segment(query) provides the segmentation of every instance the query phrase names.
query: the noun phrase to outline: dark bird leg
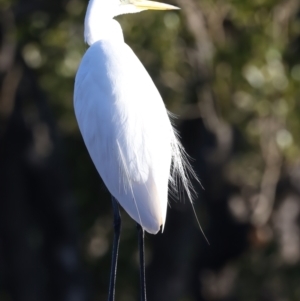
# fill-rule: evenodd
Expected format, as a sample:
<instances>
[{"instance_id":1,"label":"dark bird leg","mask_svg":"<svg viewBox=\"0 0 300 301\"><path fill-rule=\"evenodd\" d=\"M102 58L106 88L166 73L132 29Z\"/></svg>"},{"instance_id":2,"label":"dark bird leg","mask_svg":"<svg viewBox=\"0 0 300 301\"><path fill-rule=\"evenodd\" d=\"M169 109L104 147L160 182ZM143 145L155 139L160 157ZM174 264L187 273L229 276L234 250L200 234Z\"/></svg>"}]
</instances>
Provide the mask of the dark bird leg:
<instances>
[{"instance_id":1,"label":"dark bird leg","mask_svg":"<svg viewBox=\"0 0 300 301\"><path fill-rule=\"evenodd\" d=\"M147 300L146 295L146 291L145 272L145 260L144 253L145 255L144 248L144 231L142 227L138 224L137 223L138 237L139 252L140 270L140 275L141 293L141 301L145 301Z\"/></svg>"},{"instance_id":2,"label":"dark bird leg","mask_svg":"<svg viewBox=\"0 0 300 301\"><path fill-rule=\"evenodd\" d=\"M118 254L120 237L121 225L121 218L120 214L119 207L117 200L112 196L112 202L114 218L114 237L113 244L112 259L111 268L110 281L109 290L108 301L114 301L115 297L115 285L116 281L117 265Z\"/></svg>"}]
</instances>

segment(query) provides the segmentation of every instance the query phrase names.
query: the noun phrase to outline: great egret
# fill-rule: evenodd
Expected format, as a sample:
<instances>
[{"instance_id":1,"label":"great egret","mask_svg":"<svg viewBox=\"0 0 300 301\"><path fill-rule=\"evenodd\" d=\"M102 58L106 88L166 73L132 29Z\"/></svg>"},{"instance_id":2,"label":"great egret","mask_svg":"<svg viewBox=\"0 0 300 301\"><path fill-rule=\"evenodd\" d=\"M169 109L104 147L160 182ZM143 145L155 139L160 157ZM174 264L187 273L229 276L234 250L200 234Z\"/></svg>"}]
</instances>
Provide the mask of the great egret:
<instances>
[{"instance_id":1,"label":"great egret","mask_svg":"<svg viewBox=\"0 0 300 301\"><path fill-rule=\"evenodd\" d=\"M74 102L75 112L81 133L90 155L99 173L112 196L115 231L109 293L109 301L114 300L114 294L117 260L121 222L118 206L118 202L138 224L142 291L142 300L146 300L144 261L144 230L155 235L165 223L168 198L168 182L173 188L173 194L177 191L177 181L181 182L191 200L191 186L187 173L188 169L193 173L170 122L168 114L160 95L146 70L131 49L124 41L122 30L119 24L113 17L123 14L140 12L144 10L170 10L179 8L166 4L143 0L90 0L86 13L84 34L85 40L90 46L83 58L77 73L75 83Z\"/></svg>"}]
</instances>

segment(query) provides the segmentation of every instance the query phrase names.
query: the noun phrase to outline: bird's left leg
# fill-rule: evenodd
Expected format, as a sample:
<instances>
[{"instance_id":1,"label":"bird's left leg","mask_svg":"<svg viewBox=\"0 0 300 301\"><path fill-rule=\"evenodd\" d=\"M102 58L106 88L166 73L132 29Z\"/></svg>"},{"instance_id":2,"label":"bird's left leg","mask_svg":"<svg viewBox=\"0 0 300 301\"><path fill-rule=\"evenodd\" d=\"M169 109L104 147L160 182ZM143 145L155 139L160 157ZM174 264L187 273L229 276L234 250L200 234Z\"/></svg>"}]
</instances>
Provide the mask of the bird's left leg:
<instances>
[{"instance_id":1,"label":"bird's left leg","mask_svg":"<svg viewBox=\"0 0 300 301\"><path fill-rule=\"evenodd\" d=\"M138 237L139 252L140 270L140 276L141 294L141 301L145 301L147 300L146 295L146 290L145 271L145 262L144 239L144 231L142 227L138 224L137 223Z\"/></svg>"},{"instance_id":2,"label":"bird's left leg","mask_svg":"<svg viewBox=\"0 0 300 301\"><path fill-rule=\"evenodd\" d=\"M121 218L120 214L119 207L117 200L112 196L112 202L114 218L114 233L113 250L111 268L110 281L109 290L108 301L114 301L115 293L115 285L116 281L117 265L118 253L120 237L121 225Z\"/></svg>"}]
</instances>

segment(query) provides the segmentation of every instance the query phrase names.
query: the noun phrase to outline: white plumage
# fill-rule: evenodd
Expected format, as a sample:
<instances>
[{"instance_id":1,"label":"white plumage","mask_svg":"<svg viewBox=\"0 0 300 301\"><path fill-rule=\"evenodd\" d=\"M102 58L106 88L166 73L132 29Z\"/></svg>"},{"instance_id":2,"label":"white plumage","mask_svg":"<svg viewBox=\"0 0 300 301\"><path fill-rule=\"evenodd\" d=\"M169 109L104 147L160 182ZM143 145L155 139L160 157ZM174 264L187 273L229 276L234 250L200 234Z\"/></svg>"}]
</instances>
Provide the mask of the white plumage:
<instances>
[{"instance_id":1,"label":"white plumage","mask_svg":"<svg viewBox=\"0 0 300 301\"><path fill-rule=\"evenodd\" d=\"M176 186L176 173L180 178L190 198L189 183L185 173L185 167L189 167L182 157L182 151L173 130L165 107L160 95L146 70L131 49L124 41L120 25L111 18L122 13L137 12L149 8L154 2L135 0L120 1L116 0L90 0L85 22L85 38L90 46L83 58L76 76L75 84L74 103L75 111L80 130L90 155L97 169L109 191L134 220L142 226L147 232L155 234L165 222L168 198L168 185L169 179ZM156 9L170 9L174 7L157 3Z\"/></svg>"}]
</instances>

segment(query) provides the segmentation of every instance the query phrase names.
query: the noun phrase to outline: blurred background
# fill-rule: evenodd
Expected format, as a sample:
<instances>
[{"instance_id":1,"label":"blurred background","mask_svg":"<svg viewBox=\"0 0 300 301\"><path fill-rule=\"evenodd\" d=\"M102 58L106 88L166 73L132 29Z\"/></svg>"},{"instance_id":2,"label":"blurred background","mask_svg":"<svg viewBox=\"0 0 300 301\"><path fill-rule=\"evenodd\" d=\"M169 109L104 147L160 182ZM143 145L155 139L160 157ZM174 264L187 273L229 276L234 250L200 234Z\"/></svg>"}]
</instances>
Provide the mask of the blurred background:
<instances>
[{"instance_id":1,"label":"blurred background","mask_svg":"<svg viewBox=\"0 0 300 301\"><path fill-rule=\"evenodd\" d=\"M300 300L300 36L300 0L173 0L171 4L181 6L181 11L149 12L117 17L124 30L125 39L144 64L162 95L168 109L178 116L176 127L204 188L195 183L198 196L194 205L201 224L210 242L209 247L198 227L189 202L171 200L164 234L146 235L148 301L240 300L247 301L287 301ZM107 299L113 229L110 196L92 164L79 132L73 112L73 89L75 73L87 46L83 41L83 21L88 0L0 0L0 301L97 301ZM134 222L122 211L123 221L116 292L116 301L131 301L139 299L137 232Z\"/></svg>"}]
</instances>

